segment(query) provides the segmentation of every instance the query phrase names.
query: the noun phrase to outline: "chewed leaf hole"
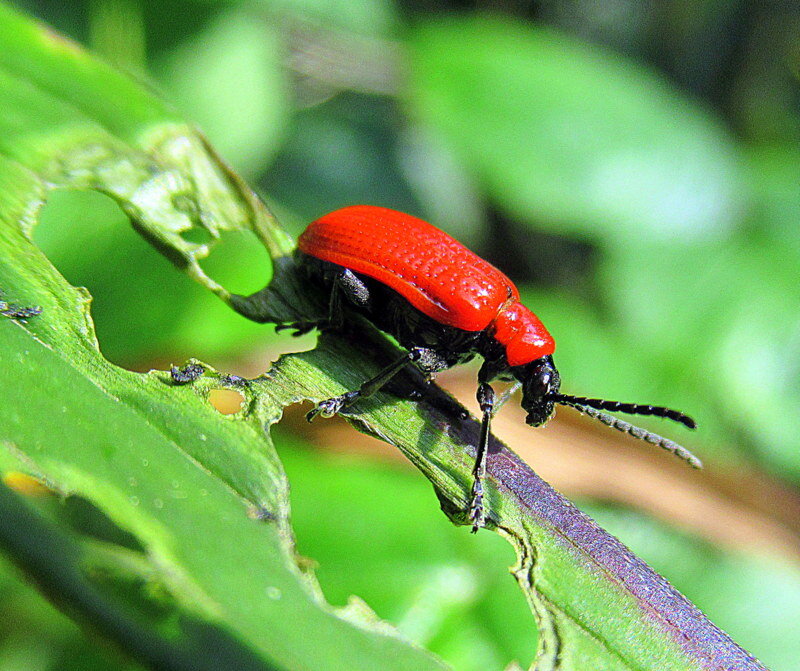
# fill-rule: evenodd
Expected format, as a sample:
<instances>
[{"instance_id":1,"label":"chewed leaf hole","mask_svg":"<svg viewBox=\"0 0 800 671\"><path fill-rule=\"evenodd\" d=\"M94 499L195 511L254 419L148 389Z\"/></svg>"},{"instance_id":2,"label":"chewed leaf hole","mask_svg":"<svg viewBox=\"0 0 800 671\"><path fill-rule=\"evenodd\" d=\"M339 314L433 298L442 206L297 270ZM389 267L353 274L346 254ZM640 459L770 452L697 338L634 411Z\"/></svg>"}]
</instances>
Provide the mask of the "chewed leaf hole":
<instances>
[{"instance_id":1,"label":"chewed leaf hole","mask_svg":"<svg viewBox=\"0 0 800 671\"><path fill-rule=\"evenodd\" d=\"M229 389L212 389L209 393L209 401L213 407L221 413L227 415L234 414L240 411L245 401L244 397L240 392Z\"/></svg>"},{"instance_id":2,"label":"chewed leaf hole","mask_svg":"<svg viewBox=\"0 0 800 671\"><path fill-rule=\"evenodd\" d=\"M186 241L195 244L208 244L215 238L207 229L200 226L194 226L186 231L184 231L179 235Z\"/></svg>"},{"instance_id":3,"label":"chewed leaf hole","mask_svg":"<svg viewBox=\"0 0 800 671\"><path fill-rule=\"evenodd\" d=\"M92 296L91 315L102 354L107 360L131 370L146 371L165 360L178 360L192 356L207 358L236 349L242 343L271 331L234 313L185 274L176 272L171 262L159 253L132 227L128 218L115 201L99 192L60 189L50 193L34 232L34 241L71 285L87 288ZM210 256L202 261L205 271L230 291L246 294L262 289L271 278L271 264L267 252L253 232L226 233L210 245ZM23 297L9 296L5 300L27 307Z\"/></svg>"},{"instance_id":4,"label":"chewed leaf hole","mask_svg":"<svg viewBox=\"0 0 800 671\"><path fill-rule=\"evenodd\" d=\"M62 275L71 285L86 287L92 295L91 315L103 355L116 364L137 370L149 368L151 359L173 344L201 300L211 300L199 286L183 273L176 273L170 261L153 251L152 246L133 229L127 216L112 199L96 191L56 190L50 194L34 232L34 241ZM208 333L203 333L198 342L209 340ZM191 343L192 355L199 349Z\"/></svg>"},{"instance_id":5,"label":"chewed leaf hole","mask_svg":"<svg viewBox=\"0 0 800 671\"><path fill-rule=\"evenodd\" d=\"M203 271L229 291L245 295L253 293L267 285L272 276L272 268L269 254L253 232L247 231L225 231L211 247L210 255L199 262Z\"/></svg>"}]
</instances>

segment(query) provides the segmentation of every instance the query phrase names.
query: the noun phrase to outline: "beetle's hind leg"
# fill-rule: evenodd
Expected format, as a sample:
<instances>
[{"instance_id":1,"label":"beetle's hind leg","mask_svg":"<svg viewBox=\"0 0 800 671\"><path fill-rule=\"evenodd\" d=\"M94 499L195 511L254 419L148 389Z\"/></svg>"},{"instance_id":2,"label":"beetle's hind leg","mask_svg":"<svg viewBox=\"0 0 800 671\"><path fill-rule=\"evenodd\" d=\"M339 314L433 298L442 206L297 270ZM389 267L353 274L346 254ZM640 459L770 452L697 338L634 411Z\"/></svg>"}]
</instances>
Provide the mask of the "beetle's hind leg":
<instances>
[{"instance_id":1,"label":"beetle's hind leg","mask_svg":"<svg viewBox=\"0 0 800 671\"><path fill-rule=\"evenodd\" d=\"M356 307L368 308L370 304L370 297L368 287L350 270L344 268L335 275L332 281L327 316L321 319L301 321L277 325L274 329L278 332L285 330L293 330L292 336L299 337L315 329L326 330L340 330L344 324L341 300L343 296Z\"/></svg>"}]
</instances>

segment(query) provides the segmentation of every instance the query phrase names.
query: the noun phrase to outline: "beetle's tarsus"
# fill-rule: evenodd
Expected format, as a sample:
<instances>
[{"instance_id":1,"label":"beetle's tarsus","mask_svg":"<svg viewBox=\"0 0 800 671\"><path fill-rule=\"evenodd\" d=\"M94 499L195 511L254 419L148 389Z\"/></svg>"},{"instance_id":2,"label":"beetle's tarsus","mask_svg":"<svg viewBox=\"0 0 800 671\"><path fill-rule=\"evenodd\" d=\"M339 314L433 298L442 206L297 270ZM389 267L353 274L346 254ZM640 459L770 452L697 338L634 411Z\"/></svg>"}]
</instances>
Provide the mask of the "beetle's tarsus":
<instances>
[{"instance_id":1,"label":"beetle's tarsus","mask_svg":"<svg viewBox=\"0 0 800 671\"><path fill-rule=\"evenodd\" d=\"M472 496L470 506L469 519L472 523L472 533L477 533L479 529L485 527L485 514L483 504L483 490L481 480L477 479L473 483Z\"/></svg>"},{"instance_id":2,"label":"beetle's tarsus","mask_svg":"<svg viewBox=\"0 0 800 671\"><path fill-rule=\"evenodd\" d=\"M352 391L344 394L321 401L310 411L306 415L306 419L310 422L319 415L326 419L334 416L350 405L362 395L357 391Z\"/></svg>"}]
</instances>

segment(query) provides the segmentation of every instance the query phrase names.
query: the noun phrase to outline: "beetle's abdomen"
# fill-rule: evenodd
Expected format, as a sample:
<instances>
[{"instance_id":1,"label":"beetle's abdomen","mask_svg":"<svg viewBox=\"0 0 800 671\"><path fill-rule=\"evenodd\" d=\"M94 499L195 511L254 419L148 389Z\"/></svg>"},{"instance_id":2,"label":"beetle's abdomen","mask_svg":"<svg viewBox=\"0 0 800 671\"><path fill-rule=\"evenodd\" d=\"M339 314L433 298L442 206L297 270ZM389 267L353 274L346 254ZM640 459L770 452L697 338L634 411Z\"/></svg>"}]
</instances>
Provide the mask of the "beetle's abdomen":
<instances>
[{"instance_id":1,"label":"beetle's abdomen","mask_svg":"<svg viewBox=\"0 0 800 671\"><path fill-rule=\"evenodd\" d=\"M344 208L328 214L310 224L299 239L299 248L303 253L350 269L379 281L397 292L422 313L442 324L469 331L481 331L491 324L504 305L519 298L518 290L505 275L445 233L421 219L386 208L360 205Z\"/></svg>"}]
</instances>

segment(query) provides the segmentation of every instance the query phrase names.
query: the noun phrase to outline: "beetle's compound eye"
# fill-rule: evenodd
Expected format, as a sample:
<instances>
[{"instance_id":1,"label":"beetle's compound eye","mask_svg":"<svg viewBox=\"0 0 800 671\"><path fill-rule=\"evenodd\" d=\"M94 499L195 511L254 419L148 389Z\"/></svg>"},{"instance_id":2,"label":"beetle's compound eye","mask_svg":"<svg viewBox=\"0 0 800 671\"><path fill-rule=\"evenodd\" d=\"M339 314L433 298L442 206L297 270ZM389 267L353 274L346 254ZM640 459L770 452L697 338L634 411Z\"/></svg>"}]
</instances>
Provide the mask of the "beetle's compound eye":
<instances>
[{"instance_id":1,"label":"beetle's compound eye","mask_svg":"<svg viewBox=\"0 0 800 671\"><path fill-rule=\"evenodd\" d=\"M553 369L548 365L544 363L531 368L528 372L526 389L527 395L533 398L542 398L551 392L551 385L553 378Z\"/></svg>"},{"instance_id":2,"label":"beetle's compound eye","mask_svg":"<svg viewBox=\"0 0 800 671\"><path fill-rule=\"evenodd\" d=\"M536 380L536 388L538 393L539 391L541 396L545 396L550 390L550 385L552 377L551 372L545 368L540 371Z\"/></svg>"}]
</instances>

